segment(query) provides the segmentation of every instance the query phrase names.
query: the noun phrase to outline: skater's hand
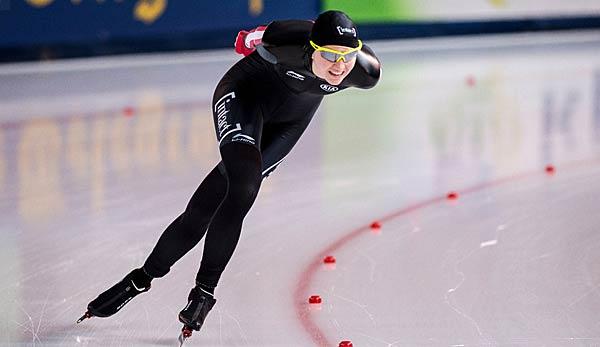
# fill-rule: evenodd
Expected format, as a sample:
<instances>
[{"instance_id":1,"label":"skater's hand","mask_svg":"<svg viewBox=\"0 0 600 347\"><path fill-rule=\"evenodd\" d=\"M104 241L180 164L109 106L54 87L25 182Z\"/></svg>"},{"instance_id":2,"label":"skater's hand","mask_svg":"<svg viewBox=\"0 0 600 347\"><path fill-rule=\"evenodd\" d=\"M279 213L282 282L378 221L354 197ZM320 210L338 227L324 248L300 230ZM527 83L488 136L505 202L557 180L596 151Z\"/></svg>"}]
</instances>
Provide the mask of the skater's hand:
<instances>
[{"instance_id":1,"label":"skater's hand","mask_svg":"<svg viewBox=\"0 0 600 347\"><path fill-rule=\"evenodd\" d=\"M256 46L262 43L262 36L265 30L266 30L266 26L260 26L250 31L245 31L243 30L238 33L234 44L236 53L241 54L247 56L256 50Z\"/></svg>"}]
</instances>

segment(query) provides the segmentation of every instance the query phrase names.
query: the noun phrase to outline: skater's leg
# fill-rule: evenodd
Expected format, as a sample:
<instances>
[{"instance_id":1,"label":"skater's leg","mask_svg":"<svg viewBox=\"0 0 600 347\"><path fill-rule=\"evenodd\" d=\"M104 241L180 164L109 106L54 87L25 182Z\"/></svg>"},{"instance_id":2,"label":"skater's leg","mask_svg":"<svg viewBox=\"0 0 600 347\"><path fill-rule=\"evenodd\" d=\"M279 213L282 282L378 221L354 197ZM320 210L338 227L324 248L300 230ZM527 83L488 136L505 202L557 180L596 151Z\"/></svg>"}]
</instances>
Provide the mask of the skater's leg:
<instances>
[{"instance_id":1,"label":"skater's leg","mask_svg":"<svg viewBox=\"0 0 600 347\"><path fill-rule=\"evenodd\" d=\"M220 149L227 177L227 194L219 207L210 224L205 243L201 266L197 278L197 286L192 289L188 297L188 303L179 315L179 319L184 325L184 337L192 331L200 329L208 313L216 303L212 293L217 284L220 276L232 255L240 237L242 222L255 200L259 190L262 179L261 171L262 165L260 152L257 147L235 142L224 145Z\"/></svg>"},{"instance_id":2,"label":"skater's leg","mask_svg":"<svg viewBox=\"0 0 600 347\"><path fill-rule=\"evenodd\" d=\"M239 239L243 220L256 199L262 180L262 165L260 152L256 147L241 143L234 142L221 147L221 153L226 172L228 184L227 194L219 207L210 224L205 242L201 264L196 280L198 284L205 288L214 288L226 266L233 254Z\"/></svg>"},{"instance_id":3,"label":"skater's leg","mask_svg":"<svg viewBox=\"0 0 600 347\"><path fill-rule=\"evenodd\" d=\"M150 289L151 278L164 276L169 270L172 265L199 242L206 232L207 227L212 216L225 196L227 185L226 179L217 166L204 180L194 194L186 209L163 233L154 249L148 258L143 268L136 269L129 273L125 278L102 293L88 305L88 309L86 313L78 322L91 316L108 317L116 313L134 297Z\"/></svg>"},{"instance_id":4,"label":"skater's leg","mask_svg":"<svg viewBox=\"0 0 600 347\"><path fill-rule=\"evenodd\" d=\"M143 268L151 277L162 277L168 273L172 265L176 262L194 247L202 238L205 234L211 219L224 198L227 188L227 180L218 165L208 175L203 181L193 195L184 212L171 223L163 233L145 263Z\"/></svg>"},{"instance_id":5,"label":"skater's leg","mask_svg":"<svg viewBox=\"0 0 600 347\"><path fill-rule=\"evenodd\" d=\"M213 98L213 117L222 160L222 166L226 179L227 187L225 196L209 224L201 265L196 286L190 291L187 304L179 314L179 319L184 325L180 342L191 335L191 331L200 329L208 313L216 303L212 294L221 274L231 257L239 239L243 220L255 200L262 180L261 173L262 166L260 146L263 126L262 108L256 101L255 89L249 89L243 86L229 85L226 78L218 85Z\"/></svg>"}]
</instances>

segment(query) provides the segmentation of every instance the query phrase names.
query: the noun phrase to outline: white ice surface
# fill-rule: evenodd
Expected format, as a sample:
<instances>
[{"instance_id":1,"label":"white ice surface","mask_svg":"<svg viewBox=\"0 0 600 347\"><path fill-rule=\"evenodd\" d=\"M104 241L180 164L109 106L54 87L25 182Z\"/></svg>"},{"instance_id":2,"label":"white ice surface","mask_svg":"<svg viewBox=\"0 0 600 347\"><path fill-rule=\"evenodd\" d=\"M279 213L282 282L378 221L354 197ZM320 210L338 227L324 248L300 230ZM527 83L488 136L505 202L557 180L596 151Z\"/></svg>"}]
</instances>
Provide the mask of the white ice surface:
<instances>
[{"instance_id":1,"label":"white ice surface","mask_svg":"<svg viewBox=\"0 0 600 347\"><path fill-rule=\"evenodd\" d=\"M336 346L342 340L352 340L354 346L600 346L600 158L600 33L590 32L380 42L372 44L384 64L383 80L373 91L349 90L327 98L306 134L284 163L266 181L244 225L241 241L216 291L218 302L202 330L189 341L189 346ZM35 64L0 65L0 346L175 346L180 327L176 316L185 303L201 258L202 243L182 259L165 278L154 281L152 291L138 297L114 317L75 323L91 299L143 262L162 231L182 210L198 184L219 160L209 102L218 79L237 58L229 51L91 59ZM335 269L311 265L330 247L338 260ZM308 307L307 297L319 294L323 299L320 309ZM383 228L377 234L364 226L381 219ZM443 199L448 191L458 191L457 201ZM548 163L557 167L554 176L543 172ZM123 115L126 107L134 109L133 117Z\"/></svg>"}]
</instances>

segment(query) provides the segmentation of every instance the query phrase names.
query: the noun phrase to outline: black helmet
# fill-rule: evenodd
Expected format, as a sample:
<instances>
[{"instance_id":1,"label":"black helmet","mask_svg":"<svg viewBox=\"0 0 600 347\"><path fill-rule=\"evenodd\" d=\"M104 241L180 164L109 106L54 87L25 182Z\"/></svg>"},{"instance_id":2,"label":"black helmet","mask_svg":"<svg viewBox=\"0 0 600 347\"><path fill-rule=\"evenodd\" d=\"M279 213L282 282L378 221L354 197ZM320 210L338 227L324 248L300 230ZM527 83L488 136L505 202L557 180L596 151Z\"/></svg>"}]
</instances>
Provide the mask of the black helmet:
<instances>
[{"instance_id":1,"label":"black helmet","mask_svg":"<svg viewBox=\"0 0 600 347\"><path fill-rule=\"evenodd\" d=\"M310 39L316 44L320 46L329 45L336 45L354 48L359 47L359 42L358 33L355 25L351 19L343 12L334 10L330 10L320 14L314 23L310 35Z\"/></svg>"}]
</instances>

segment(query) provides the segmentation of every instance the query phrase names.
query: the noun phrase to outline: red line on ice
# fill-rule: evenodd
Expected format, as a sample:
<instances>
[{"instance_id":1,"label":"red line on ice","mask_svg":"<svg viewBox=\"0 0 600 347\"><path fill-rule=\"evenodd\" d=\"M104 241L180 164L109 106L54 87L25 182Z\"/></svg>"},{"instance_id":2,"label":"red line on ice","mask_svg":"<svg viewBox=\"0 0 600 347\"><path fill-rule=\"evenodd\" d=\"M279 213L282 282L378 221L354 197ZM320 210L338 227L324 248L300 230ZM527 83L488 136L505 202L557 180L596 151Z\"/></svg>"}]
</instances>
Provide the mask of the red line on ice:
<instances>
[{"instance_id":1,"label":"red line on ice","mask_svg":"<svg viewBox=\"0 0 600 347\"><path fill-rule=\"evenodd\" d=\"M320 251L304 269L300 274L294 294L294 298L296 315L305 330L311 337L314 343L320 347L337 347L339 343L332 343L312 319L312 315L308 307L309 288L314 276L322 267L322 260L325 256L335 254L340 249L350 242L362 235L367 235L370 228L370 224L358 228L353 230L341 238L333 242L326 248ZM542 167L540 170L514 175L488 182L472 186L458 191L461 195L468 194L519 180L537 175L546 175ZM437 197L412 204L382 217L372 219L385 222L408 214L415 211L447 200L445 195L442 197ZM600 158L573 162L561 166L558 169L558 174L564 169L600 163Z\"/></svg>"}]
</instances>

